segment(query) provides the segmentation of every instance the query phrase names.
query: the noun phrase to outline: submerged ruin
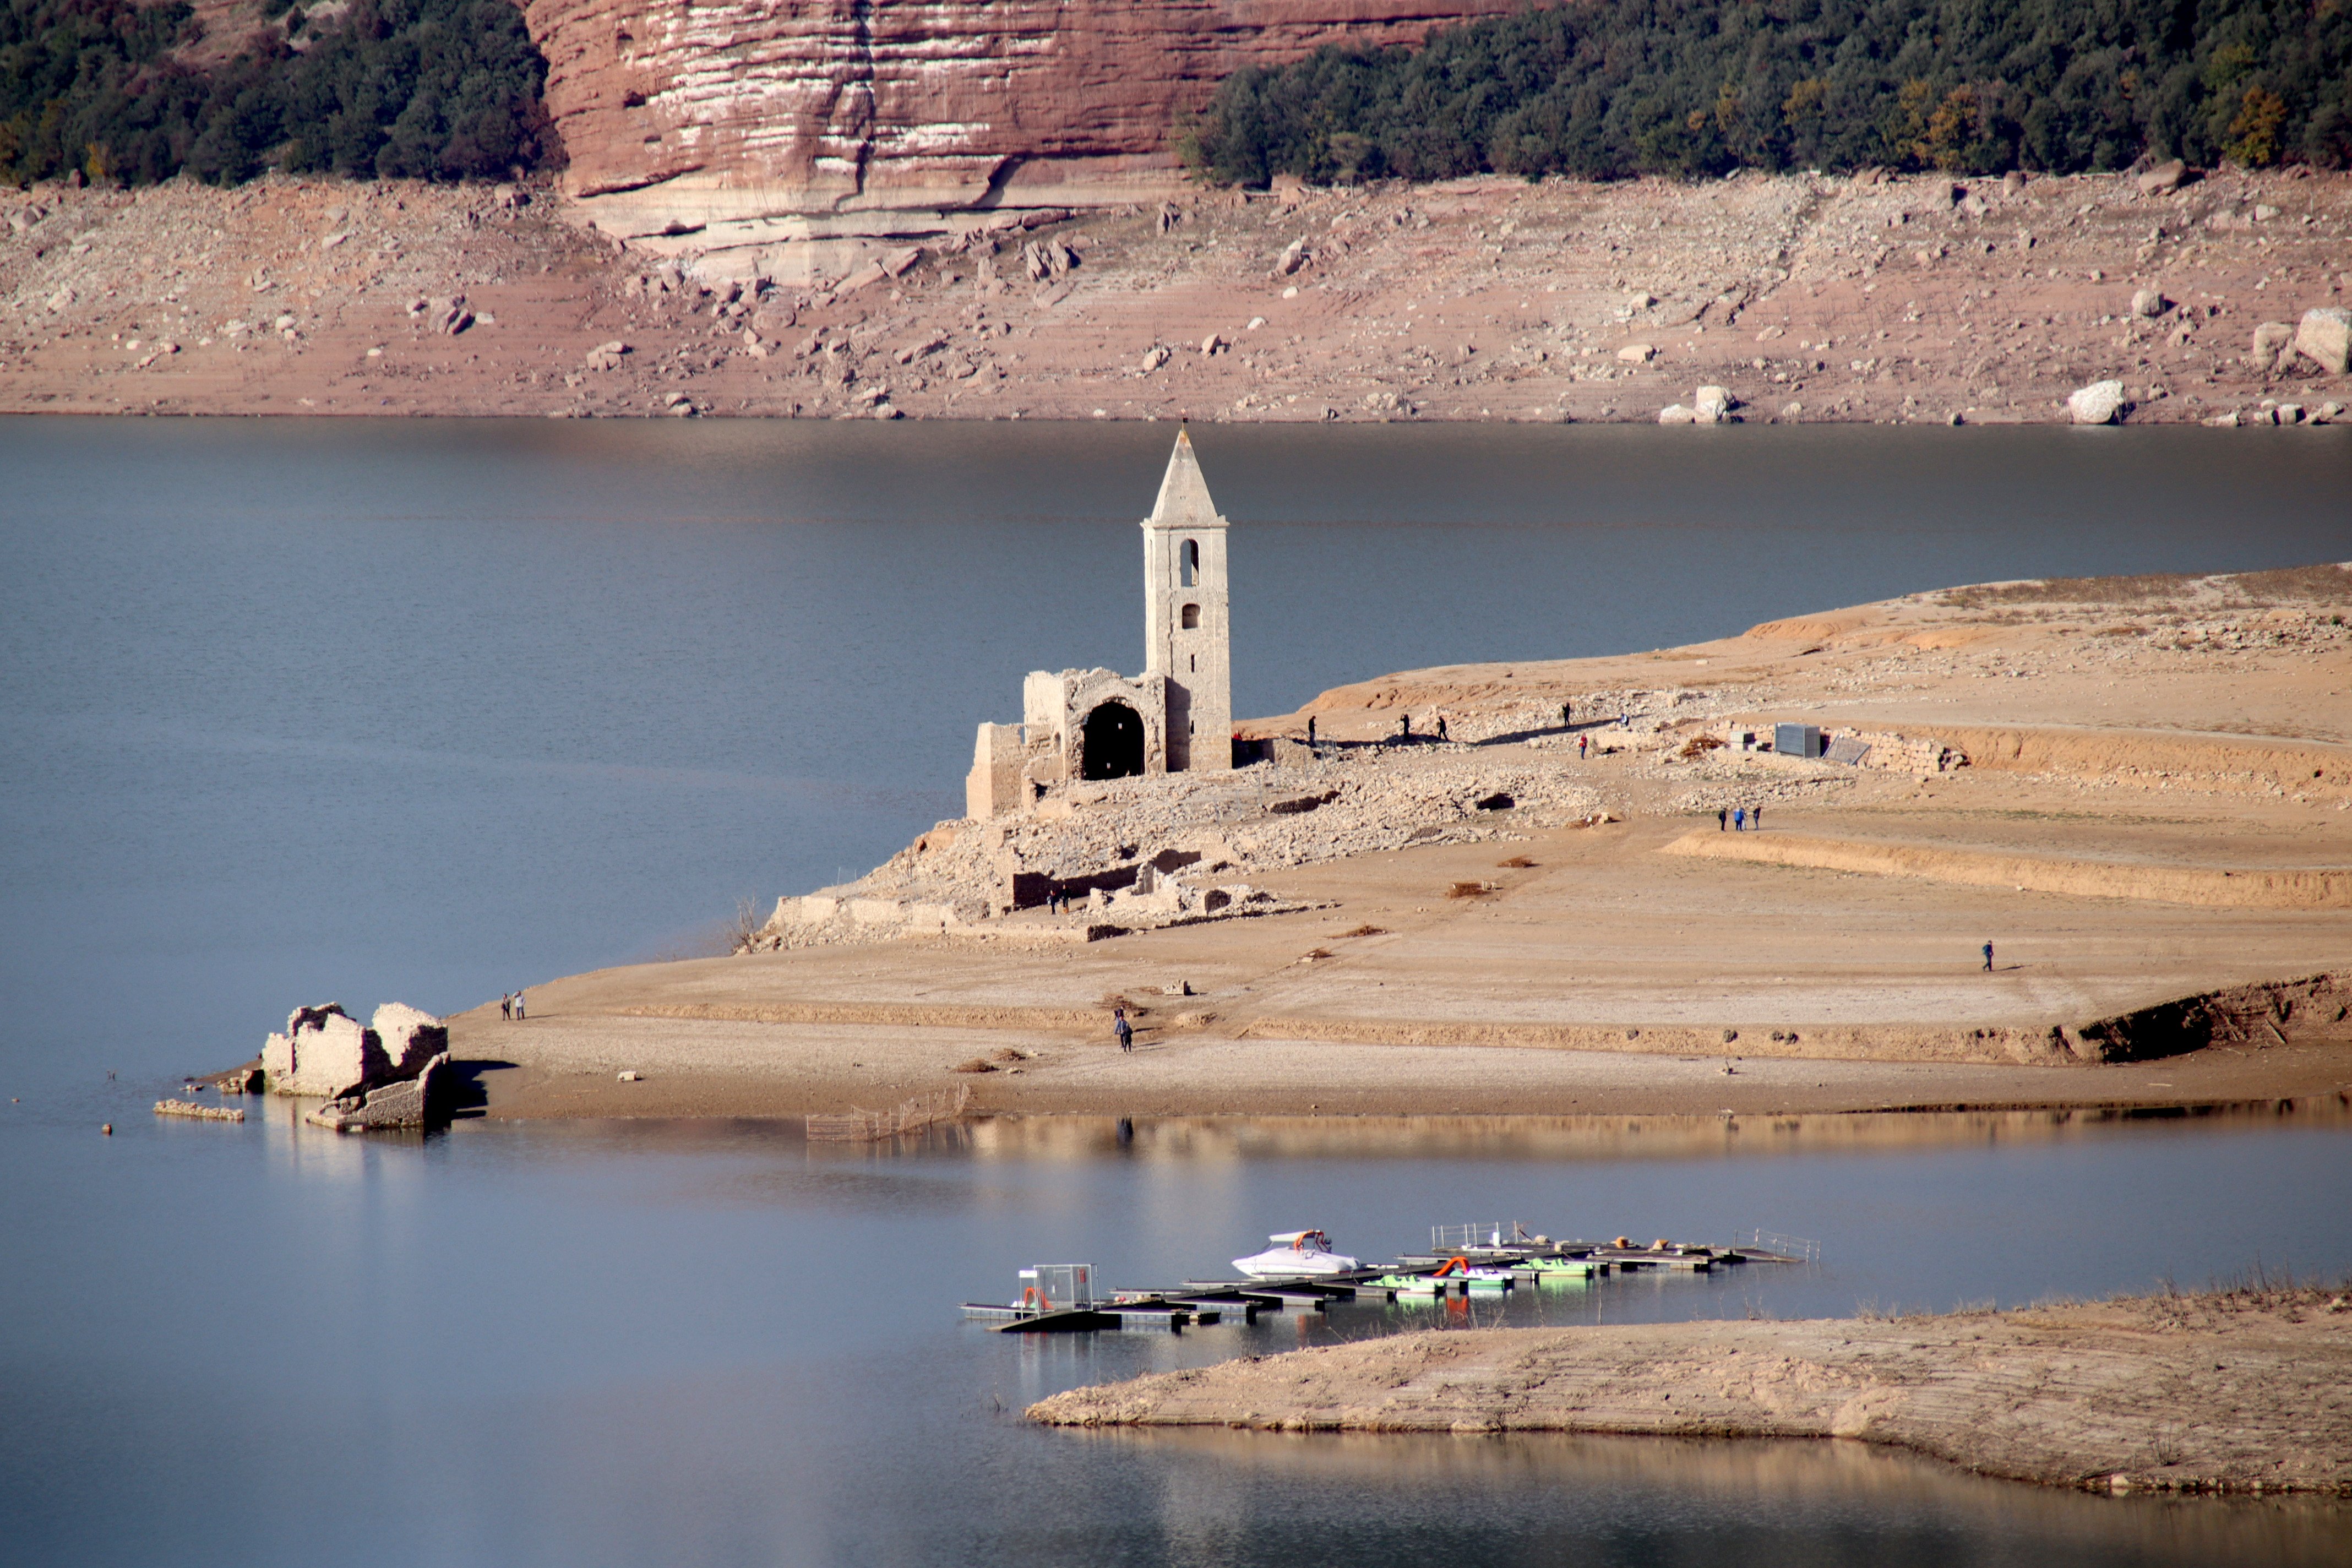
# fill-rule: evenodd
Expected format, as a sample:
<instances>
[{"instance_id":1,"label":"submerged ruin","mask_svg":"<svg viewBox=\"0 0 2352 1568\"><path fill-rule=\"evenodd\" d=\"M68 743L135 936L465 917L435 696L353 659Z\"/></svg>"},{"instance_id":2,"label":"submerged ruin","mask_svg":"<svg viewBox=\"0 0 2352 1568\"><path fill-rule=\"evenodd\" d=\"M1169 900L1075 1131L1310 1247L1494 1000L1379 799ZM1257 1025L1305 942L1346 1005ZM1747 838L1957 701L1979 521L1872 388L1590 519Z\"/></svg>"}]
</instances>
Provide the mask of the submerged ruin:
<instances>
[{"instance_id":1,"label":"submerged ruin","mask_svg":"<svg viewBox=\"0 0 2352 1568\"><path fill-rule=\"evenodd\" d=\"M1130 679L1104 668L1031 672L1023 682L1023 721L1017 724L982 722L966 788L968 818L982 821L1031 805L1056 783L1229 770L1233 765L1227 519L1217 512L1187 433L1180 430L1151 514L1143 520L1145 672Z\"/></svg>"}]
</instances>

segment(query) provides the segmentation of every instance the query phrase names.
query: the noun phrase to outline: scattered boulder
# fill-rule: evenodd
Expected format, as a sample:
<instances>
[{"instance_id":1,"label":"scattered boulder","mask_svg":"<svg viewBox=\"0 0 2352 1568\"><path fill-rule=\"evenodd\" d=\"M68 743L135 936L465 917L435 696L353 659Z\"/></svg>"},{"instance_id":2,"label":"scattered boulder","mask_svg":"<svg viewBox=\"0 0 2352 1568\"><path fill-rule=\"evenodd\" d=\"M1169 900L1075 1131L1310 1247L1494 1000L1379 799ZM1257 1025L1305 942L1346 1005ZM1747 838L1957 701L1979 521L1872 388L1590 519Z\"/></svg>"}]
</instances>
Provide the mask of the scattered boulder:
<instances>
[{"instance_id":1,"label":"scattered boulder","mask_svg":"<svg viewBox=\"0 0 2352 1568\"><path fill-rule=\"evenodd\" d=\"M1697 417L1693 410L1679 403L1662 408L1657 417L1659 425L1688 425L1697 422Z\"/></svg>"},{"instance_id":2,"label":"scattered boulder","mask_svg":"<svg viewBox=\"0 0 2352 1568\"><path fill-rule=\"evenodd\" d=\"M1693 405L1693 422L1700 424L1717 424L1729 421L1737 401L1727 389L1718 385L1702 385L1696 389Z\"/></svg>"},{"instance_id":3,"label":"scattered boulder","mask_svg":"<svg viewBox=\"0 0 2352 1568\"><path fill-rule=\"evenodd\" d=\"M1305 237L1301 237L1293 240L1281 253L1276 265L1275 273L1276 277L1290 277L1312 262L1312 253L1308 250Z\"/></svg>"},{"instance_id":4,"label":"scattered boulder","mask_svg":"<svg viewBox=\"0 0 2352 1568\"><path fill-rule=\"evenodd\" d=\"M898 350L894 357L900 365L909 365L919 359L945 346L948 340L944 334L936 332L908 344Z\"/></svg>"},{"instance_id":5,"label":"scattered boulder","mask_svg":"<svg viewBox=\"0 0 2352 1568\"><path fill-rule=\"evenodd\" d=\"M1202 343L1201 352L1204 357L1210 357L1228 346L1219 334L1212 332L1205 336Z\"/></svg>"},{"instance_id":6,"label":"scattered boulder","mask_svg":"<svg viewBox=\"0 0 2352 1568\"><path fill-rule=\"evenodd\" d=\"M2140 289L2132 296L2130 312L2135 318L2154 319L2160 317L2175 304L2158 289Z\"/></svg>"},{"instance_id":7,"label":"scattered boulder","mask_svg":"<svg viewBox=\"0 0 2352 1568\"><path fill-rule=\"evenodd\" d=\"M1147 375L1166 364L1172 356L1171 349L1161 344L1155 344L1147 350L1141 360L1141 370Z\"/></svg>"},{"instance_id":8,"label":"scattered boulder","mask_svg":"<svg viewBox=\"0 0 2352 1568\"><path fill-rule=\"evenodd\" d=\"M2302 318L2294 340L2294 351L2314 361L2331 374L2345 374L2352 366L2352 311L2336 305L2308 310Z\"/></svg>"},{"instance_id":9,"label":"scattered boulder","mask_svg":"<svg viewBox=\"0 0 2352 1568\"><path fill-rule=\"evenodd\" d=\"M2251 346L2251 358L2257 366L2267 371L2277 367L2294 342L2297 331L2284 322L2266 321L2258 325L2253 331Z\"/></svg>"},{"instance_id":10,"label":"scattered boulder","mask_svg":"<svg viewBox=\"0 0 2352 1568\"><path fill-rule=\"evenodd\" d=\"M1645 363L1654 357L1656 351L1653 345L1646 343L1632 343L1620 348L1615 355L1620 362L1637 364Z\"/></svg>"},{"instance_id":11,"label":"scattered boulder","mask_svg":"<svg viewBox=\"0 0 2352 1568\"><path fill-rule=\"evenodd\" d=\"M2069 395L2066 405L2073 424L2100 426L2116 423L2128 406L2123 384L2116 379L2090 384Z\"/></svg>"},{"instance_id":12,"label":"scattered boulder","mask_svg":"<svg viewBox=\"0 0 2352 1568\"><path fill-rule=\"evenodd\" d=\"M588 369L594 371L607 371L619 368L625 356L634 352L628 343L616 340L598 345L588 352L584 362Z\"/></svg>"},{"instance_id":13,"label":"scattered boulder","mask_svg":"<svg viewBox=\"0 0 2352 1568\"><path fill-rule=\"evenodd\" d=\"M1028 275L1034 282L1062 276L1078 265L1080 258L1076 251L1061 239L1050 238L1032 241L1023 247L1022 258Z\"/></svg>"},{"instance_id":14,"label":"scattered boulder","mask_svg":"<svg viewBox=\"0 0 2352 1568\"><path fill-rule=\"evenodd\" d=\"M2153 196L2168 193L2188 183L2191 176L2187 165L2180 159L2173 159L2151 167L2137 176L2137 185L2142 195Z\"/></svg>"}]
</instances>

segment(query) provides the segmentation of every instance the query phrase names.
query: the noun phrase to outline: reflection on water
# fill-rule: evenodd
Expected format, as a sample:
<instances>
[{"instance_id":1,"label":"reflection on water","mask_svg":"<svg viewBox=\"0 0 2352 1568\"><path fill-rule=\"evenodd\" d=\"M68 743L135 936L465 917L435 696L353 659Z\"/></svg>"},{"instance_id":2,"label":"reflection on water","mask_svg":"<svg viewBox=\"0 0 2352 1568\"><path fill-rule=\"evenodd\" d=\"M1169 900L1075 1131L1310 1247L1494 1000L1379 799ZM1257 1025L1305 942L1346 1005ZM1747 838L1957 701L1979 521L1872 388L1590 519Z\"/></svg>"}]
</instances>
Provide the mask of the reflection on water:
<instances>
[{"instance_id":1,"label":"reflection on water","mask_svg":"<svg viewBox=\"0 0 2352 1568\"><path fill-rule=\"evenodd\" d=\"M2352 1089L2341 1093L2228 1106L2066 1109L1882 1114L1305 1117L1255 1116L1133 1118L998 1115L927 1132L913 1147L968 1150L978 1158L1090 1160L1112 1155L1186 1163L1273 1158L1375 1157L1383 1159L1614 1160L1902 1150L2051 1141L2154 1123L2241 1131L2282 1126L2352 1126ZM872 1157L875 1151L859 1150L845 1157Z\"/></svg>"},{"instance_id":2,"label":"reflection on water","mask_svg":"<svg viewBox=\"0 0 2352 1568\"><path fill-rule=\"evenodd\" d=\"M2352 1559L2352 1510L2340 1502L2122 1499L2026 1487L1974 1476L1895 1450L1842 1440L1719 1441L1544 1435L1448 1437L1171 1431L1062 1434L1160 1467L1171 1476L1156 1521L1179 1563L1331 1561L1351 1537L1380 1561L1405 1561L1412 1538L1449 1557L1475 1540L1479 1555L1507 1562L1658 1561L1681 1550L1712 1546L1735 1563L2000 1561L2085 1563L2341 1563Z\"/></svg>"},{"instance_id":3,"label":"reflection on water","mask_svg":"<svg viewBox=\"0 0 2352 1568\"><path fill-rule=\"evenodd\" d=\"M319 1560L322 1530L374 1562L515 1565L695 1564L1409 1564L1475 1552L1504 1563L1710 1561L1802 1563L2324 1562L2352 1532L2342 1512L2182 1505L2032 1493L1836 1446L1068 1435L1020 1421L1025 1405L1068 1387L1416 1327L1843 1314L1864 1300L1910 1307L2195 1283L2260 1262L2313 1272L2352 1268L2352 1223L2312 1194L2352 1191L2352 1125L2338 1110L2273 1119L1809 1118L1769 1138L1686 1121L1373 1123L1137 1122L1000 1119L891 1146L810 1145L792 1126L763 1122L466 1123L433 1140L347 1138L301 1124L296 1103L251 1100L246 1125L160 1122L146 1111L159 1085L125 1083L12 1125L0 1143L6 1266L0 1283L0 1558L43 1565L157 1561L292 1568ZM1516 1216L1551 1232L1721 1238L1750 1224L1822 1239L1821 1266L1632 1276L1445 1306L1363 1302L1178 1332L1009 1337L960 1320L960 1300L1009 1298L1024 1264L1083 1259L1119 1285L1221 1272L1267 1232L1317 1223L1370 1255L1423 1244L1432 1223Z\"/></svg>"}]
</instances>

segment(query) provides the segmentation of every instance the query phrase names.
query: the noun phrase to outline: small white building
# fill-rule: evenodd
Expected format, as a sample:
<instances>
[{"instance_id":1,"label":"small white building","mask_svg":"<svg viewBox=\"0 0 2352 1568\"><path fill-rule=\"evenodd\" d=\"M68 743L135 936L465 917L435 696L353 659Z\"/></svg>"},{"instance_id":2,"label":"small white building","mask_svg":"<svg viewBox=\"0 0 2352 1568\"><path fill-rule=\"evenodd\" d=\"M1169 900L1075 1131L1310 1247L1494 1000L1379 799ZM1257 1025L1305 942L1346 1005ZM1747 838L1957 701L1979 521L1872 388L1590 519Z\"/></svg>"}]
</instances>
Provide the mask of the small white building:
<instances>
[{"instance_id":1,"label":"small white building","mask_svg":"<svg viewBox=\"0 0 2352 1568\"><path fill-rule=\"evenodd\" d=\"M1145 672L1130 679L1108 669L1033 671L1024 680L1021 724L981 723L967 789L967 815L978 820L1024 808L1054 783L1229 769L1233 766L1227 520L1215 510L1187 433L1180 431L1151 514L1143 521L1145 604Z\"/></svg>"}]
</instances>

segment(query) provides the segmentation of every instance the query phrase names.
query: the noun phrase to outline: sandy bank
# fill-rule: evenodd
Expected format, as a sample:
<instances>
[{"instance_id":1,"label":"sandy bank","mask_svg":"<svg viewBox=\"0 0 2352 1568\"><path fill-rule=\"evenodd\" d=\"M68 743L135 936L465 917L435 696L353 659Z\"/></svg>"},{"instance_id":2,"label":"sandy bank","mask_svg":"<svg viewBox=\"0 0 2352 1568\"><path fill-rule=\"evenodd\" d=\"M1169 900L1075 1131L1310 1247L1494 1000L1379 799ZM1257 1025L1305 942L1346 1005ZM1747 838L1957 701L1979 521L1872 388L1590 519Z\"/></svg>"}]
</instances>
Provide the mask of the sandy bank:
<instances>
[{"instance_id":1,"label":"sandy bank","mask_svg":"<svg viewBox=\"0 0 2352 1568\"><path fill-rule=\"evenodd\" d=\"M1999 887L2099 898L2150 900L2204 908L2352 909L2352 869L2293 869L2152 866L2136 863L1994 855L1973 851L1795 835L1738 835L1696 832L1663 847L1661 853L1922 879L1964 885Z\"/></svg>"},{"instance_id":2,"label":"sandy bank","mask_svg":"<svg viewBox=\"0 0 2352 1568\"><path fill-rule=\"evenodd\" d=\"M1916 1318L1425 1332L1150 1376L1060 1394L1029 1407L1030 1419L1055 1425L1217 1426L1277 1431L1365 1431L1470 1435L1550 1431L1699 1436L1840 1437L1912 1449L1988 1475L2109 1490L2352 1492L2352 1316L2339 1289L2252 1290Z\"/></svg>"},{"instance_id":3,"label":"sandy bank","mask_svg":"<svg viewBox=\"0 0 2352 1568\"><path fill-rule=\"evenodd\" d=\"M1300 714L1249 721L1245 733L1296 741L1315 714L1325 752L1220 775L1058 787L1034 811L986 823L941 823L857 882L823 891L866 909L970 908L968 935L876 926L765 934L757 952L600 972L534 985L524 1026L480 1010L453 1022L459 1055L513 1065L486 1074L491 1115L785 1115L887 1106L968 1082L982 1113L1130 1116L1749 1115L1962 1107L2140 1107L2334 1100L2352 1090L2352 931L2340 893L2352 857L2352 572L2328 566L2234 577L1989 585L1801 616L1709 644L1601 658L1406 671L1324 693ZM1117 900L1070 915L983 913L1003 854L1044 875L1083 881L1185 845L1214 880L1261 888L1284 912L1160 929L1123 926ZM1787 719L1875 738L1859 765L1744 752L1734 740ZM1399 713L1451 718L1452 742L1396 743ZM1123 1005L1140 1030L1132 1055L1114 1048L1109 1009ZM1717 813L1761 805L1764 832L1724 832ZM1482 810L1489 788L1508 788L1513 805Z\"/></svg>"}]
</instances>

